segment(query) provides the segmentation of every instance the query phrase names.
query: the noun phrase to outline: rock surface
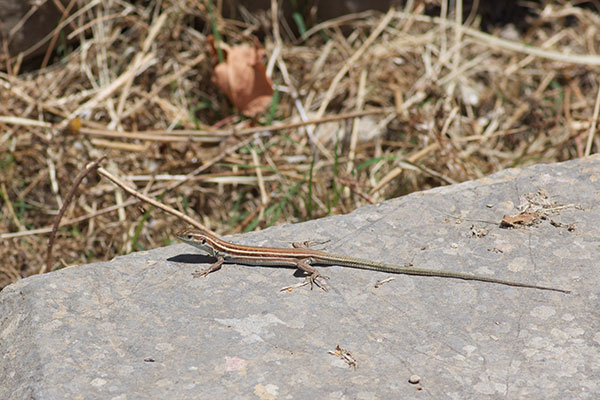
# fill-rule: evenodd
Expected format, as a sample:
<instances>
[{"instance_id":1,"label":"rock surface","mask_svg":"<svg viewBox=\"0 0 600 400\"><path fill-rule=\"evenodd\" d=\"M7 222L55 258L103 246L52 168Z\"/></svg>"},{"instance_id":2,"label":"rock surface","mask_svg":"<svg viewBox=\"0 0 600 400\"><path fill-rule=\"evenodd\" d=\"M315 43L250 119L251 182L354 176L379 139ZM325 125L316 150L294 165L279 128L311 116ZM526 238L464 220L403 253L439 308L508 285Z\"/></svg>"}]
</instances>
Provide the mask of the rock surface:
<instances>
[{"instance_id":1,"label":"rock surface","mask_svg":"<svg viewBox=\"0 0 600 400\"><path fill-rule=\"evenodd\" d=\"M55 4L62 4L62 7L67 7L69 0L50 1L28 0L0 0L0 44L0 54L7 49L10 56L17 56L18 53L25 52L24 59L28 59L38 55L44 54L48 46L49 41L47 40L39 46L35 45L53 30L54 30L60 21L62 13ZM3 45L6 39L7 45Z\"/></svg>"},{"instance_id":2,"label":"rock surface","mask_svg":"<svg viewBox=\"0 0 600 400\"><path fill-rule=\"evenodd\" d=\"M394 275L395 279L376 288L375 283L393 275L339 267L321 268L329 277L329 293L304 287L280 293L279 288L302 281L288 268L229 265L205 278L191 278L193 270L206 267L208 259L190 246L179 244L22 280L0 291L0 399L95 399L302 398L322 399L455 398L600 399L600 318L598 261L600 248L600 156L563 163L507 170L483 179L417 193L347 214L230 238L239 243L285 247L298 240L332 240L324 245L327 251L398 264L410 262L416 267L451 270L571 289L572 295L460 280ZM498 226L504 215L516 215L518 205L529 205L528 211L538 216L533 225L504 229ZM419 383L408 383L413 374Z\"/></svg>"}]
</instances>

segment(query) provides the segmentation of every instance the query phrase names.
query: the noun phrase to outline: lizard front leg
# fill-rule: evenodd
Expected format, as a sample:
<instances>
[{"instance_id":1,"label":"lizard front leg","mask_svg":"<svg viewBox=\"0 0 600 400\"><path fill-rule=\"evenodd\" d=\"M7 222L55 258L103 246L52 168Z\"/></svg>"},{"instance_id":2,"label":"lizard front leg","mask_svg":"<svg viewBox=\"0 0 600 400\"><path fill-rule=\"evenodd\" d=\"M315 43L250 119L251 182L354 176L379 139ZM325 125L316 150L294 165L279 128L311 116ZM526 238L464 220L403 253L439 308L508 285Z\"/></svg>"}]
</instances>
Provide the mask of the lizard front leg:
<instances>
[{"instance_id":1,"label":"lizard front leg","mask_svg":"<svg viewBox=\"0 0 600 400\"><path fill-rule=\"evenodd\" d=\"M220 269L224 261L224 257L220 255L219 255L216 262L209 267L208 269L204 270L198 270L193 272L192 274L194 278L202 277Z\"/></svg>"},{"instance_id":2,"label":"lizard front leg","mask_svg":"<svg viewBox=\"0 0 600 400\"><path fill-rule=\"evenodd\" d=\"M318 278L328 279L330 278L319 273L317 269L313 267L309 264L311 258L307 258L296 261L297 268L307 274L306 281L310 283L312 291L314 285L316 284L317 286L325 291L328 291L328 289L324 282L322 283L318 281Z\"/></svg>"}]
</instances>

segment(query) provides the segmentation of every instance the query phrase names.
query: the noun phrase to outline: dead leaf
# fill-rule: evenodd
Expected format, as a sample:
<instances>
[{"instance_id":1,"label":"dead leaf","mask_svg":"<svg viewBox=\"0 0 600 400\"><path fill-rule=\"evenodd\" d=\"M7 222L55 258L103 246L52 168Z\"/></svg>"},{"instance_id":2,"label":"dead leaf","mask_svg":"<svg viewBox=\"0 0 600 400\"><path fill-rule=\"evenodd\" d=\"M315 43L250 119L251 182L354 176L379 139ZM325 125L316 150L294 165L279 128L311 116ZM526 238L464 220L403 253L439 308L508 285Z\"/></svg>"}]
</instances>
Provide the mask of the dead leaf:
<instances>
[{"instance_id":1,"label":"dead leaf","mask_svg":"<svg viewBox=\"0 0 600 400\"><path fill-rule=\"evenodd\" d=\"M262 61L265 51L255 38L254 49L247 46L239 46L229 47L222 43L221 47L224 53L225 61L215 66L212 80L227 96L233 104L243 115L251 117L263 111L270 102L273 94L272 83L266 75L266 68ZM208 40L212 47L212 52L217 53L214 39L211 35Z\"/></svg>"},{"instance_id":2,"label":"dead leaf","mask_svg":"<svg viewBox=\"0 0 600 400\"><path fill-rule=\"evenodd\" d=\"M514 227L518 225L523 226L530 226L538 222L539 222L540 215L539 213L521 212L514 215L504 215L500 224L501 227L505 228L510 227Z\"/></svg>"}]
</instances>

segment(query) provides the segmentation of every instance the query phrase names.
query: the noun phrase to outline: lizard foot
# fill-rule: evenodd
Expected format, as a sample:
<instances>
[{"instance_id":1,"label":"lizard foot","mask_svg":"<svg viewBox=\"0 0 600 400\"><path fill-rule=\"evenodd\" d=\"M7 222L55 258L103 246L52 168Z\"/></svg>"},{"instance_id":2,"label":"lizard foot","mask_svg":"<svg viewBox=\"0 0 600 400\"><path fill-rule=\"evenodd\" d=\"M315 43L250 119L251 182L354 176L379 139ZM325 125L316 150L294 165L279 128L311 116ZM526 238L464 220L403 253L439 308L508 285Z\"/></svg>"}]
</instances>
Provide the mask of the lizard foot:
<instances>
[{"instance_id":1,"label":"lizard foot","mask_svg":"<svg viewBox=\"0 0 600 400\"><path fill-rule=\"evenodd\" d=\"M306 282L311 284L311 290L313 289L314 285L315 285L325 291L328 291L328 287L325 281L327 279L329 279L329 277L324 275L319 274L318 272L315 272L306 277ZM319 280L321 277L321 281Z\"/></svg>"},{"instance_id":2,"label":"lizard foot","mask_svg":"<svg viewBox=\"0 0 600 400\"><path fill-rule=\"evenodd\" d=\"M211 269L206 269L208 270L197 270L192 273L192 276L195 278L205 277L206 276L211 272L213 272L209 270Z\"/></svg>"}]
</instances>

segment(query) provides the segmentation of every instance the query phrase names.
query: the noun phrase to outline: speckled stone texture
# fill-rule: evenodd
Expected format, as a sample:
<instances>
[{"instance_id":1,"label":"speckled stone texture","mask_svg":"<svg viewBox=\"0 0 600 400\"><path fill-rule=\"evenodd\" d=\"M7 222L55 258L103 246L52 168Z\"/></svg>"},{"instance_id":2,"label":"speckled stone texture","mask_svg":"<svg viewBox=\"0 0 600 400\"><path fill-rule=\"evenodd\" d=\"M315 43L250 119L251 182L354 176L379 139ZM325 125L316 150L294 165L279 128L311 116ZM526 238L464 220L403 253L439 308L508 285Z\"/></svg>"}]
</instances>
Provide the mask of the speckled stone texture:
<instances>
[{"instance_id":1,"label":"speckled stone texture","mask_svg":"<svg viewBox=\"0 0 600 400\"><path fill-rule=\"evenodd\" d=\"M229 265L205 278L193 279L191 273L211 261L189 245L179 244L22 280L0 292L0 399L388 399L480 399L485 398L528 399L600 399L600 273L600 157L596 156L569 162L502 171L484 179L417 193L360 209L352 213L228 238L239 243L287 247L291 241L326 240L325 251L399 264L410 262L416 267L451 270L570 289L572 295L452 279L405 276L335 267L321 268L329 277L330 292L302 288L282 292L278 289L302 281L290 268ZM520 204L544 210L545 215L537 224L513 229L499 228L504 214L515 215ZM334 354L338 345L349 352L347 361ZM375 282L391 277L396 278L376 288ZM421 378L417 385L407 382L414 374ZM548 196L529 195L542 190Z\"/></svg>"}]
</instances>

